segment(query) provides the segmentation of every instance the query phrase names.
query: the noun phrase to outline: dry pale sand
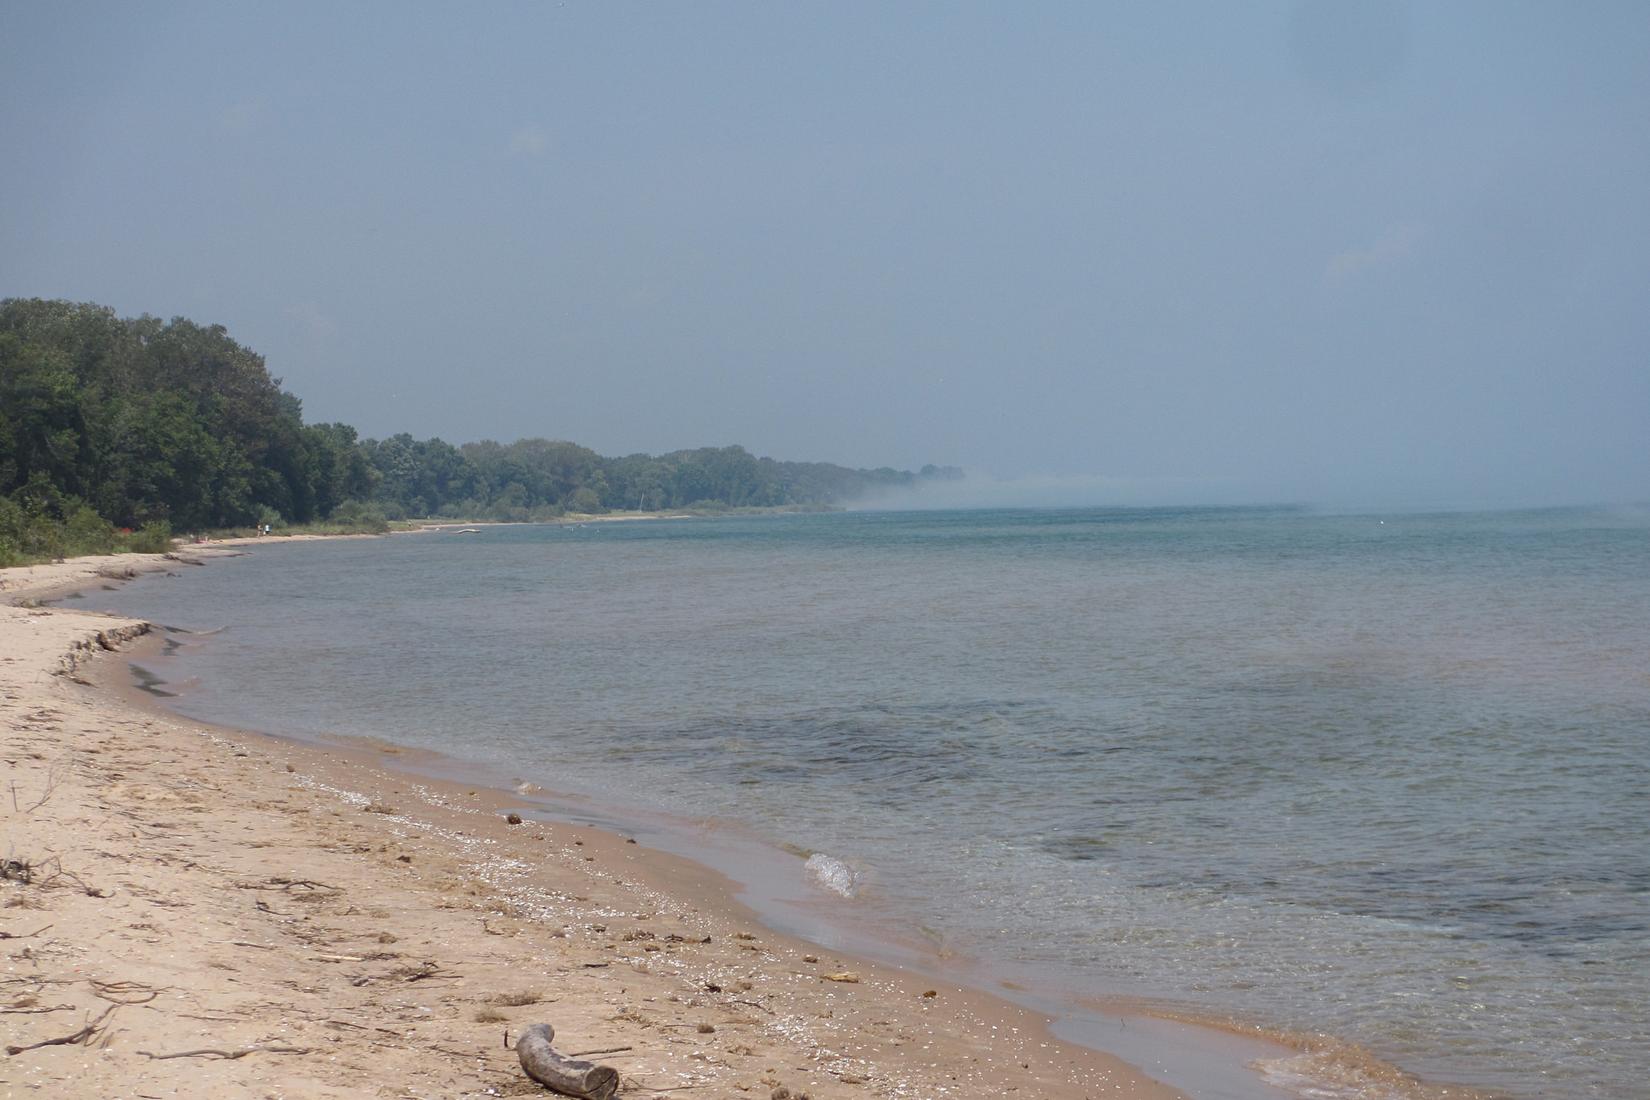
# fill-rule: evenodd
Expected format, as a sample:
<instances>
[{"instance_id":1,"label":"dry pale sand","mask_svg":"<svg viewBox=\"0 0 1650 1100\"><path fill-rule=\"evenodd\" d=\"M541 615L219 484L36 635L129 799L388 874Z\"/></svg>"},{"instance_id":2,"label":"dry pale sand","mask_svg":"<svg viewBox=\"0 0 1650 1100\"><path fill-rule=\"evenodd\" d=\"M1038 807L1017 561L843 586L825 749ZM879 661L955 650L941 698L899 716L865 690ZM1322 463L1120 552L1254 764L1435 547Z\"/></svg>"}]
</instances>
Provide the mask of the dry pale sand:
<instances>
[{"instance_id":1,"label":"dry pale sand","mask_svg":"<svg viewBox=\"0 0 1650 1100\"><path fill-rule=\"evenodd\" d=\"M624 1097L980 1097L1167 1097L1177 1095L1103 1055L1052 1040L1039 1017L989 997L782 938L754 923L710 872L595 829L552 823L507 824L505 795L395 775L351 754L195 725L148 708L112 686L126 679L125 662L108 651L139 644L146 624L27 604L29 600L119 578L129 570L185 568L177 559L125 555L0 573L1 854L8 864L0 889L0 1046L0 1095L22 1097L457 1097L543 1094L521 1071L506 1043L529 1022L553 1022L558 1050L591 1055L621 1071ZM189 546L184 559L231 552Z\"/></svg>"}]
</instances>

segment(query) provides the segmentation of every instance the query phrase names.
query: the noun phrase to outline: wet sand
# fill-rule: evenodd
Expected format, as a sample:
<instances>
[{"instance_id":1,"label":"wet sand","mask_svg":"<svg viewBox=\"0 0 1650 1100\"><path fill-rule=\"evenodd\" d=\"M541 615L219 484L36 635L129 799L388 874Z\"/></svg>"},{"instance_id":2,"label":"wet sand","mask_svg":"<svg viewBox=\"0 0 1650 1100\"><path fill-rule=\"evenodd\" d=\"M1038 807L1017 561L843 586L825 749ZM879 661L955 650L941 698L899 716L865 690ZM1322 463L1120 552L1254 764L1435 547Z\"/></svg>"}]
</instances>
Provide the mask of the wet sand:
<instances>
[{"instance_id":1,"label":"wet sand","mask_svg":"<svg viewBox=\"0 0 1650 1100\"><path fill-rule=\"evenodd\" d=\"M0 584L0 721L5 741L5 880L0 883L0 1018L10 1054L0 1061L5 1096L533 1096L507 1043L528 1023L551 1021L561 1051L595 1051L623 1075L622 1096L958 1097L988 1095L1163 1098L1180 1095L1112 1057L1053 1038L1045 1015L909 969L846 956L767 930L737 901L734 884L699 863L631 842L623 833L553 821L506 822L518 802L505 793L386 770L383 753L314 747L182 720L135 699L122 650L142 645L147 624L55 608L17 606L154 569L179 569L235 549L185 547L177 560L142 554L4 571Z\"/></svg>"}]
</instances>

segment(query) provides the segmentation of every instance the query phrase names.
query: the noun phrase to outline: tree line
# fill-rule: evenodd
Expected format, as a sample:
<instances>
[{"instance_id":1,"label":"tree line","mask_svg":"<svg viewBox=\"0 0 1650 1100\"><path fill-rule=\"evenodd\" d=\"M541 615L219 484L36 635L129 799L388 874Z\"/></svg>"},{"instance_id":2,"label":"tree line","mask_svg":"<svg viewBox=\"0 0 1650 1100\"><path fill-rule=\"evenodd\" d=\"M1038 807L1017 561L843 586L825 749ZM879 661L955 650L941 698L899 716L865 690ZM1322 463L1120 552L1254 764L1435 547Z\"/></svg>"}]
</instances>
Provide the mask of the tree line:
<instances>
[{"instance_id":1,"label":"tree line","mask_svg":"<svg viewBox=\"0 0 1650 1100\"><path fill-rule=\"evenodd\" d=\"M542 439L454 444L399 434L383 440L361 439L349 424L303 422L301 401L271 376L262 357L234 340L222 325L202 325L187 319L123 318L96 304L34 299L0 300L0 562L81 550L94 531L125 529L186 531L329 521L370 528L390 519L424 516L534 520L571 512L788 506L825 507L930 480L962 477L961 470L928 466L915 472L757 458L738 446L607 458L573 442Z\"/></svg>"}]
</instances>

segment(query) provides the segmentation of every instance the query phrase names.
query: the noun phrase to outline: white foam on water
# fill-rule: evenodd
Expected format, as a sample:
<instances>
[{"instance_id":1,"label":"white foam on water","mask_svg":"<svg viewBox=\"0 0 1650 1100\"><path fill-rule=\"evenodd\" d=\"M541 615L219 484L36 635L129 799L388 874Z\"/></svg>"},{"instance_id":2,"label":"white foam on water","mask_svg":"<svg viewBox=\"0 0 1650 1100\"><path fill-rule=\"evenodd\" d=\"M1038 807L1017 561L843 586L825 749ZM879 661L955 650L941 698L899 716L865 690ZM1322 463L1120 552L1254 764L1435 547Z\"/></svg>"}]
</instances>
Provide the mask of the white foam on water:
<instances>
[{"instance_id":1,"label":"white foam on water","mask_svg":"<svg viewBox=\"0 0 1650 1100\"><path fill-rule=\"evenodd\" d=\"M861 881L861 873L841 859L821 853L816 853L808 857L804 865L804 875L812 885L846 898L856 897Z\"/></svg>"}]
</instances>

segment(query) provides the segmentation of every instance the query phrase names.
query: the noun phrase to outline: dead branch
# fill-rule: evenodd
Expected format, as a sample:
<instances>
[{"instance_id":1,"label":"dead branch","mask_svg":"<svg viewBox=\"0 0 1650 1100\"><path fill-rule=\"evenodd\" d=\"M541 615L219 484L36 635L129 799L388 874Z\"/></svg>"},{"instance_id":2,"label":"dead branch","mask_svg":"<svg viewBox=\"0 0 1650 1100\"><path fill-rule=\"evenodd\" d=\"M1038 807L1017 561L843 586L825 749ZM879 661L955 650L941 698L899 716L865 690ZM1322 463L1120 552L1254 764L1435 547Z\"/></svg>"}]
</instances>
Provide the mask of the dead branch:
<instances>
[{"instance_id":1,"label":"dead branch","mask_svg":"<svg viewBox=\"0 0 1650 1100\"><path fill-rule=\"evenodd\" d=\"M54 924L49 924L31 933L18 934L0 930L0 939L12 939L31 938L36 936L54 926Z\"/></svg>"},{"instance_id":2,"label":"dead branch","mask_svg":"<svg viewBox=\"0 0 1650 1100\"><path fill-rule=\"evenodd\" d=\"M250 1046L233 1050L227 1050L215 1048L202 1048L163 1054L158 1054L141 1050L137 1052L153 1060L164 1060L191 1057L212 1057L230 1060L235 1060L257 1053L304 1054L310 1053L310 1049L279 1044L255 1044Z\"/></svg>"},{"instance_id":3,"label":"dead branch","mask_svg":"<svg viewBox=\"0 0 1650 1100\"><path fill-rule=\"evenodd\" d=\"M102 899L112 897L114 892L91 886L75 873L64 869L61 864L59 857L53 856L49 861L54 867L51 873L39 879L39 884L42 888L55 887L60 879L71 883L87 896Z\"/></svg>"},{"instance_id":4,"label":"dead branch","mask_svg":"<svg viewBox=\"0 0 1650 1100\"><path fill-rule=\"evenodd\" d=\"M554 1029L548 1022L528 1026L518 1038L515 1048L523 1070L529 1077L558 1092L585 1100L610 1100L619 1087L619 1074L614 1068L569 1058L551 1049Z\"/></svg>"},{"instance_id":5,"label":"dead branch","mask_svg":"<svg viewBox=\"0 0 1650 1100\"><path fill-rule=\"evenodd\" d=\"M704 1086L696 1083L673 1086L657 1086L649 1085L634 1077L626 1076L624 1080L624 1084L627 1090L638 1089L654 1093L660 1093L691 1090Z\"/></svg>"},{"instance_id":6,"label":"dead branch","mask_svg":"<svg viewBox=\"0 0 1650 1100\"><path fill-rule=\"evenodd\" d=\"M103 982L90 978L88 982L96 996L117 1004L144 1004L157 998L161 990L135 981L125 981Z\"/></svg>"},{"instance_id":7,"label":"dead branch","mask_svg":"<svg viewBox=\"0 0 1650 1100\"><path fill-rule=\"evenodd\" d=\"M10 1057L32 1050L57 1045L76 1045L88 1043L101 1032L103 1024L107 1017L120 1006L111 1005L95 1019L91 1019L80 1029L70 1034L25 1045L8 1045L5 1050Z\"/></svg>"},{"instance_id":8,"label":"dead branch","mask_svg":"<svg viewBox=\"0 0 1650 1100\"><path fill-rule=\"evenodd\" d=\"M332 885L305 879L295 880L278 876L269 879L268 883L288 891L298 888L303 888L311 890L322 890L337 893L344 893L343 889Z\"/></svg>"},{"instance_id":9,"label":"dead branch","mask_svg":"<svg viewBox=\"0 0 1650 1100\"><path fill-rule=\"evenodd\" d=\"M50 764L43 792L37 800L20 811L25 816L42 807L53 795L63 780L64 774L69 768L70 762L67 757L62 757ZM15 810L17 801L15 782L12 782L12 792Z\"/></svg>"},{"instance_id":10,"label":"dead branch","mask_svg":"<svg viewBox=\"0 0 1650 1100\"><path fill-rule=\"evenodd\" d=\"M454 979L462 976L441 970L440 965L434 962L427 962L415 967L401 967L391 971L389 977L409 982L413 982L430 979Z\"/></svg>"},{"instance_id":11,"label":"dead branch","mask_svg":"<svg viewBox=\"0 0 1650 1100\"><path fill-rule=\"evenodd\" d=\"M614 1047L576 1052L572 1052L568 1057L578 1058L632 1051L635 1047L628 1045Z\"/></svg>"}]
</instances>

